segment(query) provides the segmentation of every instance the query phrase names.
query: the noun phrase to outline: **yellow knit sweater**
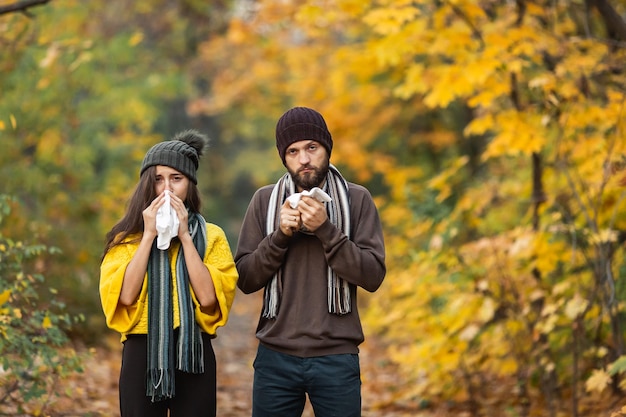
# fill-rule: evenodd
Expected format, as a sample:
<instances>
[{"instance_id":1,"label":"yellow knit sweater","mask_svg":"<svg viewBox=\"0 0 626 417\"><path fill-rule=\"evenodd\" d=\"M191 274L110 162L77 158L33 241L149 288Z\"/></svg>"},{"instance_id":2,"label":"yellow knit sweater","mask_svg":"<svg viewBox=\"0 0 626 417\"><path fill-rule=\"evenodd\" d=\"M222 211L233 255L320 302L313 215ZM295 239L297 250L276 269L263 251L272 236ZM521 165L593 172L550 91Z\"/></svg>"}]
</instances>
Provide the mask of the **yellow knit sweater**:
<instances>
[{"instance_id":1,"label":"yellow knit sweater","mask_svg":"<svg viewBox=\"0 0 626 417\"><path fill-rule=\"evenodd\" d=\"M107 326L121 334L123 342L129 334L148 334L148 324L147 273L137 300L133 305L127 306L119 304L119 298L126 268L136 252L140 237L136 235L127 237L124 243L114 246L105 256L100 267L100 296ZM238 276L232 254L225 235L221 228L213 224L207 223L207 249L204 259L204 263L207 267L211 275L217 296L217 308L209 314L202 312L192 288L191 293L195 308L195 318L202 331L214 336L217 328L226 325L235 294ZM173 300L174 328L179 327L180 321L176 282L175 267L180 241L174 240L169 250L173 287Z\"/></svg>"}]
</instances>

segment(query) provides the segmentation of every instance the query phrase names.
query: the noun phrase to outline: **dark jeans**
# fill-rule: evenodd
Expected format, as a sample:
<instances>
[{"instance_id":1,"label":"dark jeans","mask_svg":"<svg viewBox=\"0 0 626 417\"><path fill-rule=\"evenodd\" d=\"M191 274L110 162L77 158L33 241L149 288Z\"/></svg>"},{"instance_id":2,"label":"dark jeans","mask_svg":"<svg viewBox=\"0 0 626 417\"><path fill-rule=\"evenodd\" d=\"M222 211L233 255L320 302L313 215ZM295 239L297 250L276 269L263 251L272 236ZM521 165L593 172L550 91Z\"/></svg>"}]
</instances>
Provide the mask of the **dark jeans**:
<instances>
[{"instance_id":1,"label":"dark jeans","mask_svg":"<svg viewBox=\"0 0 626 417\"><path fill-rule=\"evenodd\" d=\"M120 404L121 417L166 417L170 411L169 417L216 417L216 365L215 356L209 335L202 333L204 352L204 374L185 373L177 370L175 374L175 397L171 399L152 403L150 398L146 396L147 344L147 335L130 335L124 343L119 384Z\"/></svg>"},{"instance_id":2,"label":"dark jeans","mask_svg":"<svg viewBox=\"0 0 626 417\"><path fill-rule=\"evenodd\" d=\"M253 417L298 417L302 415L306 401L307 393L316 417L361 417L361 385L359 359L357 354L345 354L303 358L280 353L260 345L254 362Z\"/></svg>"}]
</instances>

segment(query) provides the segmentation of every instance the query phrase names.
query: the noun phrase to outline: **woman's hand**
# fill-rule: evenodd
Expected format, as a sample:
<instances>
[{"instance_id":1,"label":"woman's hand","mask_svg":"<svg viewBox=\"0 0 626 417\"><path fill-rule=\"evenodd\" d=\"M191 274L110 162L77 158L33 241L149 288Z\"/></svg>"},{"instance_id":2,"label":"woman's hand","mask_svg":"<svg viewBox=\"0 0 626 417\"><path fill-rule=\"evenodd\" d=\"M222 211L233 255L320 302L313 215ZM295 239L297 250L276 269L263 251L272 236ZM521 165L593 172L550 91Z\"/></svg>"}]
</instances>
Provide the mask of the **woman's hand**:
<instances>
[{"instance_id":1,"label":"woman's hand","mask_svg":"<svg viewBox=\"0 0 626 417\"><path fill-rule=\"evenodd\" d=\"M185 206L183 201L173 193L170 193L170 201L172 209L175 210L177 216L179 220L178 237L182 236L189 233L188 226L188 212Z\"/></svg>"},{"instance_id":2,"label":"woman's hand","mask_svg":"<svg viewBox=\"0 0 626 417\"><path fill-rule=\"evenodd\" d=\"M156 197L147 208L143 210L144 230L143 234L149 237L155 237L158 233L156 227L156 217L158 210L165 202L165 193L162 193Z\"/></svg>"}]
</instances>

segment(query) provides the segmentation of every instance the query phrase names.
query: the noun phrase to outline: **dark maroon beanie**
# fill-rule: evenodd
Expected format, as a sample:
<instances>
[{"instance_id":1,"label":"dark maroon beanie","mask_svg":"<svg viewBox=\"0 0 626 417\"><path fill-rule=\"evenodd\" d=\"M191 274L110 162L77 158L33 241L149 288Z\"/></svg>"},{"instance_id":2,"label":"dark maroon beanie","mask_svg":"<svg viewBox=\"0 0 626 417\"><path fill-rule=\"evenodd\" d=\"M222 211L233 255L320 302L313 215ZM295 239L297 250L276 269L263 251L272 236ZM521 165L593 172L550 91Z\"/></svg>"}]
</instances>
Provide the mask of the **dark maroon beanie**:
<instances>
[{"instance_id":1,"label":"dark maroon beanie","mask_svg":"<svg viewBox=\"0 0 626 417\"><path fill-rule=\"evenodd\" d=\"M330 158L333 145L333 140L322 115L318 112L312 109L305 107L294 107L283 114L277 123L276 130L276 145L280 156L284 165L286 150L292 143L303 140L315 140L325 147Z\"/></svg>"}]
</instances>

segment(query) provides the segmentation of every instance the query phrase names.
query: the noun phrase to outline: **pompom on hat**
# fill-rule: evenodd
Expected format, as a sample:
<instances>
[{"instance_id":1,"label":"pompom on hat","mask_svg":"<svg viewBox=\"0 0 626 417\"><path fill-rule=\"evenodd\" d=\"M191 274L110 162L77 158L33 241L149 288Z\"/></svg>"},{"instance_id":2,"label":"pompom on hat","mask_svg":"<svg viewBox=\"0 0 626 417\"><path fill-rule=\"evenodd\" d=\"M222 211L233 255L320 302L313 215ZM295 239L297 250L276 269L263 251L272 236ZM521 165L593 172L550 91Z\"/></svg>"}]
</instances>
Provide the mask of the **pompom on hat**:
<instances>
[{"instance_id":1,"label":"pompom on hat","mask_svg":"<svg viewBox=\"0 0 626 417\"><path fill-rule=\"evenodd\" d=\"M315 140L325 147L330 158L333 145L333 140L322 115L318 112L312 109L305 107L294 107L284 113L278 121L276 127L276 145L280 156L284 165L286 150L292 143L303 140Z\"/></svg>"},{"instance_id":2,"label":"pompom on hat","mask_svg":"<svg viewBox=\"0 0 626 417\"><path fill-rule=\"evenodd\" d=\"M208 138L195 130L187 130L176 134L172 139L157 144L150 148L144 157L140 172L140 176L148 167L159 165L168 166L179 171L189 178L194 184L197 184L197 172L200 157L208 144Z\"/></svg>"}]
</instances>

